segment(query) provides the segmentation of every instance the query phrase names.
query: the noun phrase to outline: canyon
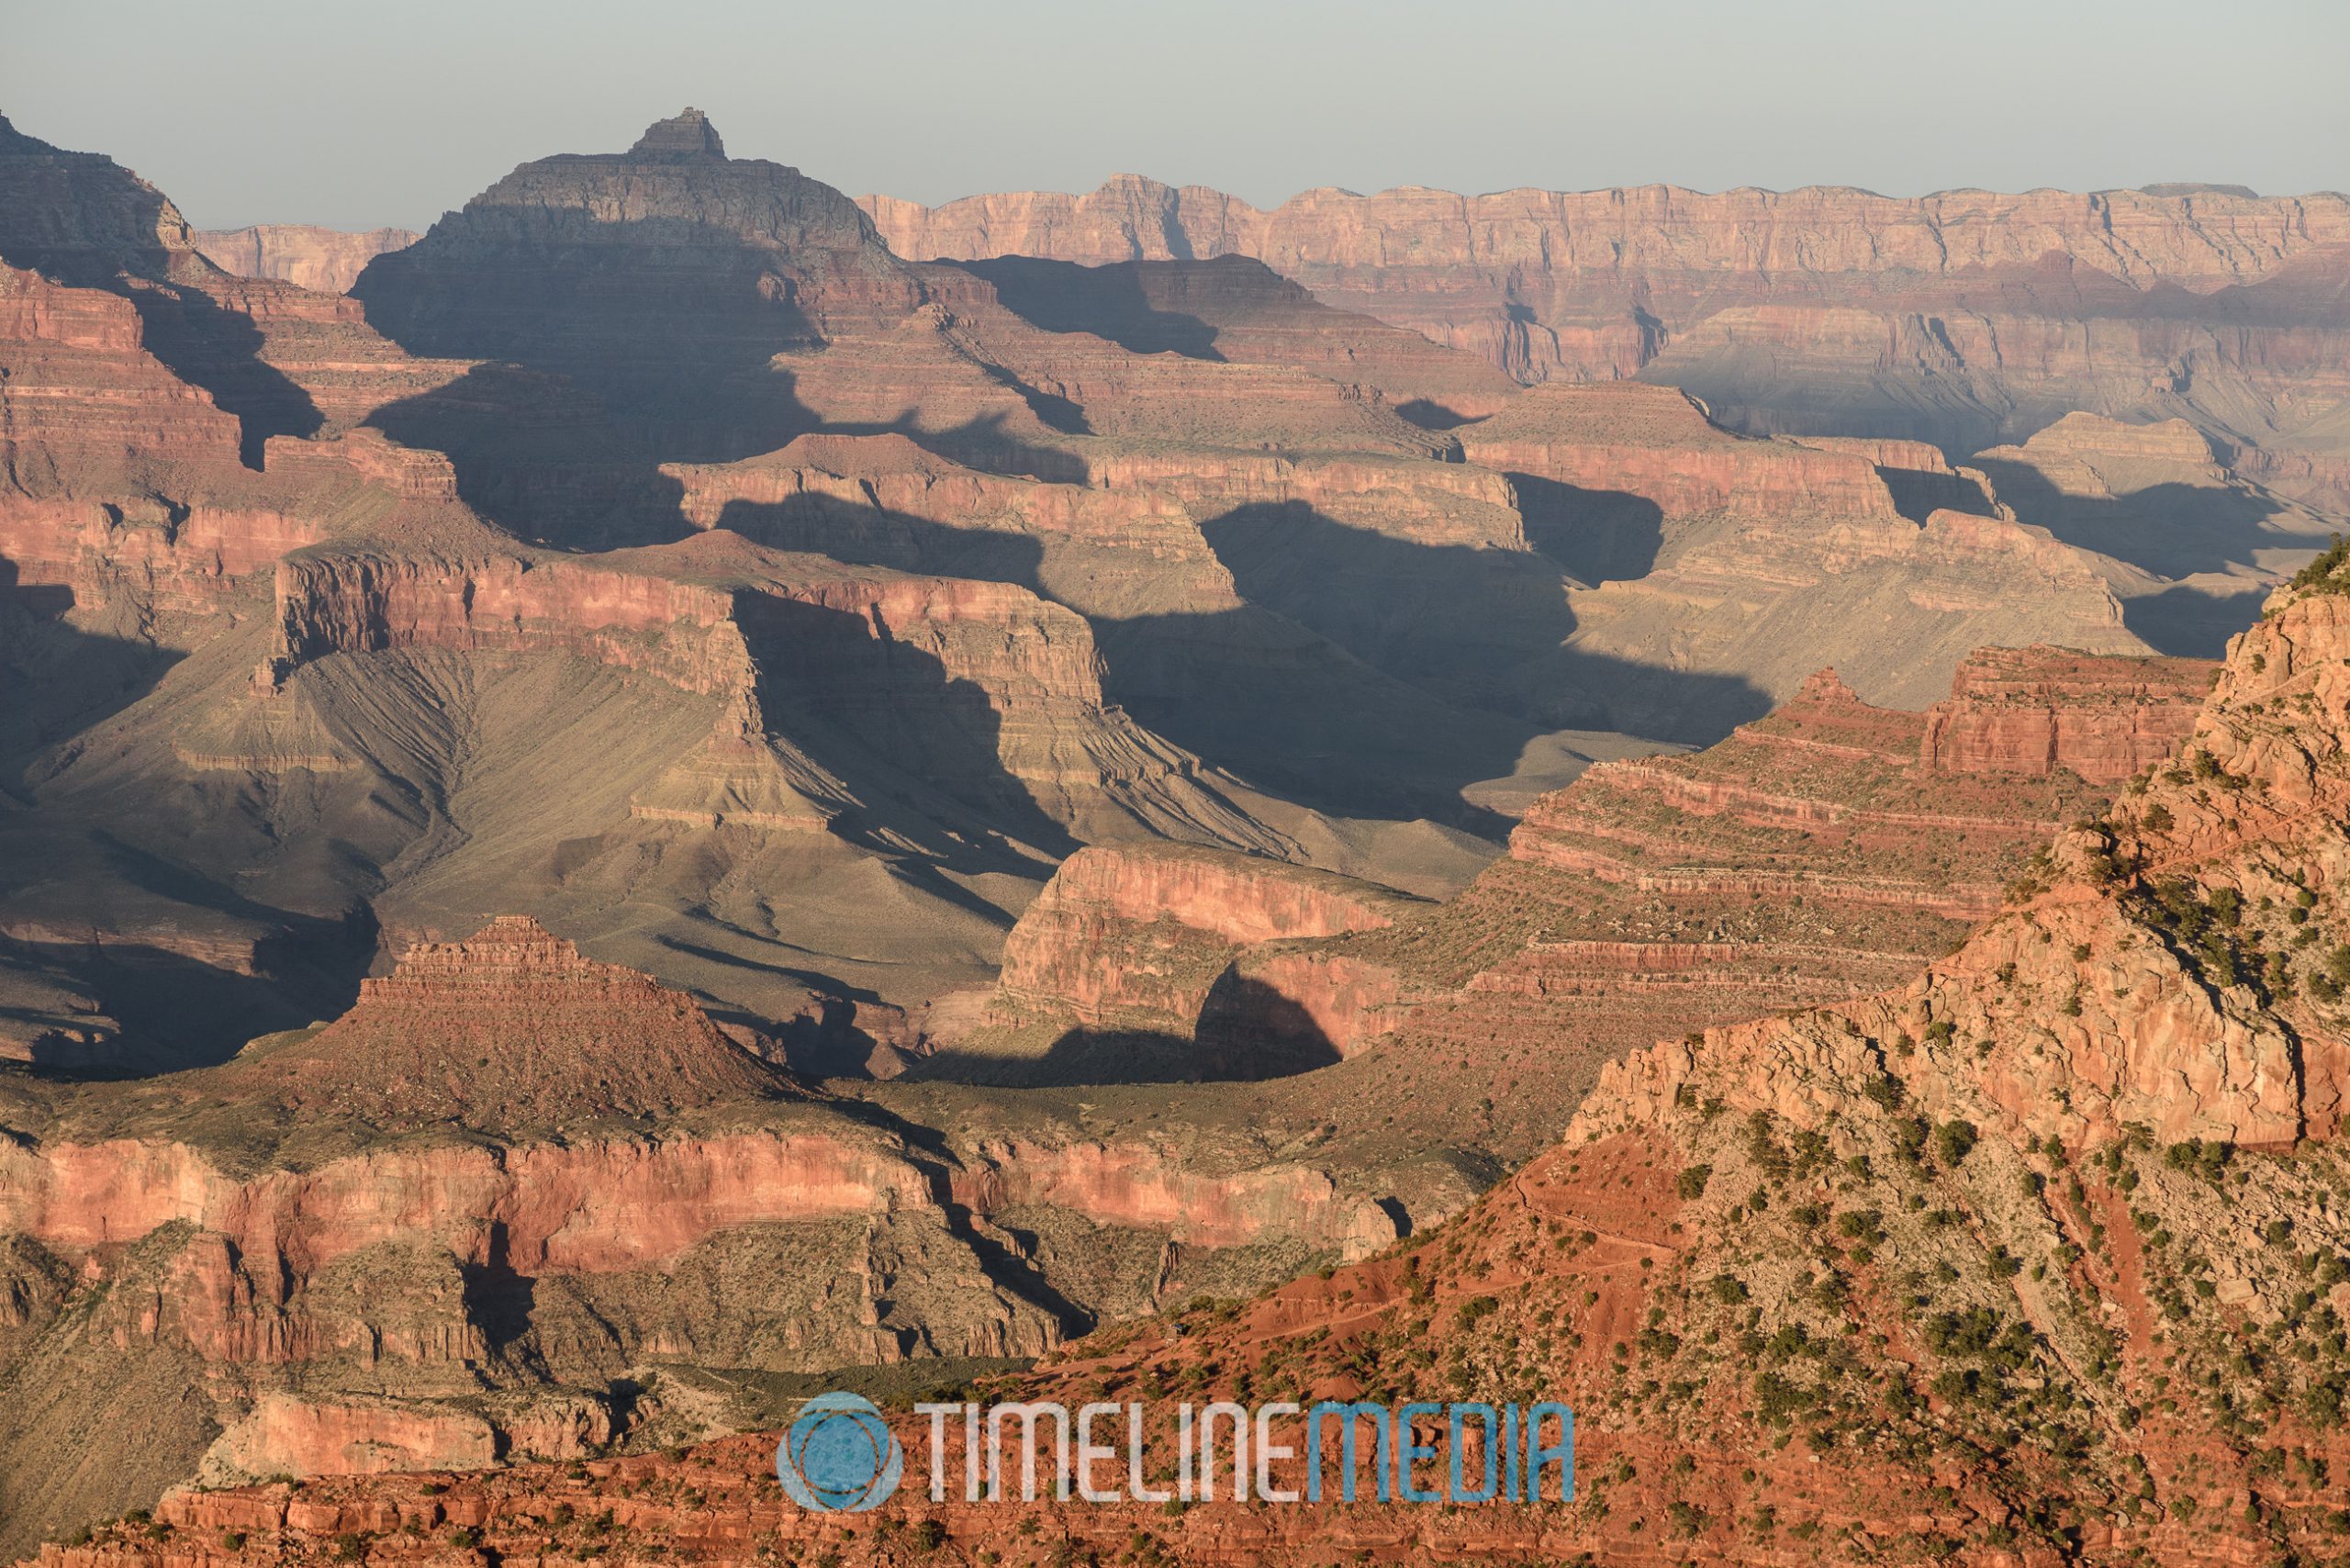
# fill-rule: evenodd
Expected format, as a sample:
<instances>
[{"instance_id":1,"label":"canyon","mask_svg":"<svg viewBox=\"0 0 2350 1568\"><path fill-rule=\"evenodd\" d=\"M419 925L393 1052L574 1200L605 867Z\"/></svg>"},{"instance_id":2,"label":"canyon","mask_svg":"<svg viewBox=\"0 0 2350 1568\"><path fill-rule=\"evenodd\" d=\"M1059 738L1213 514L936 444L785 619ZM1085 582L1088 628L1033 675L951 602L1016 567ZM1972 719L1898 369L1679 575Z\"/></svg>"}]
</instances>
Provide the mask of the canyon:
<instances>
[{"instance_id":1,"label":"canyon","mask_svg":"<svg viewBox=\"0 0 2350 1568\"><path fill-rule=\"evenodd\" d=\"M2350 1280L2338 1210L2345 1052L2339 961L2350 728L2350 584L2339 548L2300 574L2234 646L2177 750L2133 772L2114 803L2057 829L1991 915L1951 952L1875 994L1692 1033L1612 1061L1555 1143L1443 1226L1246 1301L1204 1302L1100 1333L989 1389L997 1398L1351 1400L1426 1397L1430 1381L1483 1399L1563 1399L1579 1416L1574 1501L1413 1510L1338 1504L938 1503L910 1488L873 1516L822 1516L789 1507L766 1481L764 1443L723 1440L672 1456L506 1471L426 1485L414 1477L173 1495L144 1533L121 1527L43 1554L61 1568L162 1561L317 1560L341 1531L383 1561L423 1560L455 1529L493 1551L572 1556L623 1527L630 1545L728 1562L767 1550L885 1563L915 1531L930 1550L990 1562L1043 1536L1069 1551L1218 1562L1581 1553L1622 1562L2236 1561L2329 1551L2341 1528L2328 1479L2344 1462L2342 1314ZM1811 705L1843 712L1834 744L1858 753L1887 734L1821 678ZM2051 724L2079 672L2060 663L2039 681Z\"/></svg>"},{"instance_id":2,"label":"canyon","mask_svg":"<svg viewBox=\"0 0 2350 1568\"><path fill-rule=\"evenodd\" d=\"M2309 1195L2339 1111L2329 963L2340 551L2329 282L2350 246L2339 200L2120 193L1888 201L1852 192L1308 196L1274 214L1126 180L1093 198L979 198L929 213L741 155L690 108L615 153L560 153L520 165L422 233L200 230L129 170L0 126L0 1544L68 1567L440 1551L594 1555L522 1499L564 1497L690 1556L742 1554L756 1536L887 1562L878 1533L831 1533L744 1494L754 1442L811 1394L1226 1377L1247 1355L1315 1386L1397 1387L1413 1346L1475 1380L1554 1375L1617 1428L1590 1464L1621 1511L1524 1526L1512 1549L1651 1560L1673 1502L1699 1510L1689 1555L1730 1562L1755 1513L1720 1456L1742 1451L1834 1530L1926 1475L1910 1454L1813 1474L1911 1345L1863 1258L1836 1275L1891 1341L1805 1383L1805 1447L1755 1451L1750 1362L1694 1345L1829 1328L1795 1210L1851 1201L1957 1266L1986 1311L1984 1249L2036 1263L2033 1430L2077 1439L2100 1291L2134 1324L2154 1287L2091 1157L2121 1150L2179 1238L2233 1223L2162 1151L2222 1147L2247 1212L2331 1236ZM1936 1393L1972 1454L1918 1537L2062 1530L2047 1481L1975 1404ZM2078 1212L2018 1206L2024 1169L2095 1180L2108 1239L2083 1262ZM1304 1536L1201 1519L1185 1561L1284 1560ZM1903 1106L1977 1129L1970 1156L1908 1160ZM1688 1271L1696 1255L1737 1264L1761 1317L1733 1328ZM1625 1369L1720 1383L1707 1420ZM1405 1552L1493 1545L1475 1522L1420 1525ZM2217 1285L2225 1306L2282 1288L2250 1264ZM957 1547L1002 1551L1000 1522L954 1517Z\"/></svg>"}]
</instances>

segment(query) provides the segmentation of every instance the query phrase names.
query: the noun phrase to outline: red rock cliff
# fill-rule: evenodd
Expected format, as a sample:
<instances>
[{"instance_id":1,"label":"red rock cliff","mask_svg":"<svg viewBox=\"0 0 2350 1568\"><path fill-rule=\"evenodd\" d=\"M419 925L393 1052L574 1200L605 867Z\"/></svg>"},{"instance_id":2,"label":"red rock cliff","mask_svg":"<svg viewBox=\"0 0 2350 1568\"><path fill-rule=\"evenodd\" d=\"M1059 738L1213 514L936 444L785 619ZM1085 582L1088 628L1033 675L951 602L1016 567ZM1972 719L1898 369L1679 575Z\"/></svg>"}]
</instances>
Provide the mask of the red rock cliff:
<instances>
[{"instance_id":1,"label":"red rock cliff","mask_svg":"<svg viewBox=\"0 0 2350 1568\"><path fill-rule=\"evenodd\" d=\"M2010 770L2033 774L2065 768L2095 784L2116 785L2172 756L2188 734L2219 666L2208 661L2185 659L2115 660L2039 647L2021 650L1983 650L1961 667L1953 680L1952 697L1928 711L1919 756L1927 768L1964 773Z\"/></svg>"}]
</instances>

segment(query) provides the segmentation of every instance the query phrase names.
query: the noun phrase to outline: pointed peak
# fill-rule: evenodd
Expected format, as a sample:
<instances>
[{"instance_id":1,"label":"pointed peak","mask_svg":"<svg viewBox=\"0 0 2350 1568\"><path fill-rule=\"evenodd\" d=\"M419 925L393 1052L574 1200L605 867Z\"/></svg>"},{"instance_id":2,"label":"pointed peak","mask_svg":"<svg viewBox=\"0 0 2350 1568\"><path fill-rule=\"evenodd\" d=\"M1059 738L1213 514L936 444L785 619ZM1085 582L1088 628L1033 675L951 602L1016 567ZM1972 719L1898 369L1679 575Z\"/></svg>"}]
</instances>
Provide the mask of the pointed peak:
<instances>
[{"instance_id":1,"label":"pointed peak","mask_svg":"<svg viewBox=\"0 0 2350 1568\"><path fill-rule=\"evenodd\" d=\"M1842 678L1833 666L1823 668L1807 677L1794 700L1797 703L1814 704L1859 705L1859 696Z\"/></svg>"},{"instance_id":2,"label":"pointed peak","mask_svg":"<svg viewBox=\"0 0 2350 1568\"><path fill-rule=\"evenodd\" d=\"M631 150L632 157L667 159L710 157L724 159L726 155L721 137L705 114L698 108L687 107L675 117L653 123Z\"/></svg>"}]
</instances>

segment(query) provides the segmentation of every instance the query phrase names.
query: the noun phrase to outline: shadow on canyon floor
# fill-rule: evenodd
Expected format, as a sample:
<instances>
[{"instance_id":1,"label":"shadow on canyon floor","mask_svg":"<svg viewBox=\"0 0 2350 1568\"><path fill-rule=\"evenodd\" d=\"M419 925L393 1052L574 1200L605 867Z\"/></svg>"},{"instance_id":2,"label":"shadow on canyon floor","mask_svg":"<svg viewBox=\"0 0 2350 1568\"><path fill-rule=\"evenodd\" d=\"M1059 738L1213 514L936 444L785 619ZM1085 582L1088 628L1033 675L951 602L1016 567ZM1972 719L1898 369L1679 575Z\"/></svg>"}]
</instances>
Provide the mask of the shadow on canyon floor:
<instances>
[{"instance_id":1,"label":"shadow on canyon floor","mask_svg":"<svg viewBox=\"0 0 2350 1568\"><path fill-rule=\"evenodd\" d=\"M1929 473L1919 470L1879 465L1876 471L1886 485L1899 516L1923 526L1936 510L1946 510L1975 516L1997 516L1995 506L1979 481L1966 475Z\"/></svg>"},{"instance_id":2,"label":"shadow on canyon floor","mask_svg":"<svg viewBox=\"0 0 2350 1568\"><path fill-rule=\"evenodd\" d=\"M0 791L22 798L18 776L43 749L95 726L149 695L184 655L144 639L86 631L67 620L77 603L74 590L68 585L22 584L18 564L0 555Z\"/></svg>"},{"instance_id":3,"label":"shadow on canyon floor","mask_svg":"<svg viewBox=\"0 0 2350 1568\"><path fill-rule=\"evenodd\" d=\"M914 1079L1011 1087L1072 1087L1122 1084L1255 1082L1301 1076L1338 1063L1342 1055L1310 1012L1276 988L1229 967L1212 984L1190 1036L1170 1030L1073 1025L1063 1030L1040 1052L1025 1055L998 1054L950 1048L919 1059L909 1071Z\"/></svg>"},{"instance_id":4,"label":"shadow on canyon floor","mask_svg":"<svg viewBox=\"0 0 2350 1568\"><path fill-rule=\"evenodd\" d=\"M271 967L250 975L135 938L101 943L0 942L0 960L17 958L68 979L93 998L100 1013L120 1025L120 1039L96 1055L82 1045L34 1049L29 1067L42 1076L89 1081L135 1077L214 1065L228 1060L253 1038L337 1015L353 1002L365 959L326 945L298 946L291 935L275 946Z\"/></svg>"},{"instance_id":5,"label":"shadow on canyon floor","mask_svg":"<svg viewBox=\"0 0 2350 1568\"><path fill-rule=\"evenodd\" d=\"M263 337L247 314L220 306L211 287L241 283L191 252L164 250L159 236L165 228L166 199L129 170L102 160L78 162L60 182L85 220L63 226L69 234L114 236L116 249L61 243L39 203L19 204L17 212L0 211L0 261L38 272L59 284L109 292L129 302L139 319L144 348L182 380L209 394L217 407L240 420L240 461L259 471L268 436L313 434L326 423L308 393L262 357Z\"/></svg>"},{"instance_id":6,"label":"shadow on canyon floor","mask_svg":"<svg viewBox=\"0 0 2350 1568\"><path fill-rule=\"evenodd\" d=\"M1644 666L1573 648L1569 576L1550 554L1419 542L1346 524L1300 503L1241 506L1203 527L1248 605L1237 610L1138 618L1101 627L1110 691L1147 725L1221 767L1322 810L1347 816L1427 815L1489 836L1506 834L1507 820L1459 800L1465 785L1510 774L1535 734L1563 728L1612 729L1651 738L1706 744L1769 709L1768 696L1740 678ZM1637 556L1645 507L1600 498L1601 533L1613 520ZM1582 499L1551 495L1548 528L1572 531L1557 509Z\"/></svg>"},{"instance_id":7,"label":"shadow on canyon floor","mask_svg":"<svg viewBox=\"0 0 2350 1568\"><path fill-rule=\"evenodd\" d=\"M2223 593L2185 585L2171 586L2159 593L2121 599L2122 619L2128 629L2163 655L2210 658L2224 657L2229 639L2256 622L2271 588L2250 582L2242 591Z\"/></svg>"},{"instance_id":8,"label":"shadow on canyon floor","mask_svg":"<svg viewBox=\"0 0 2350 1568\"><path fill-rule=\"evenodd\" d=\"M218 408L240 420L240 460L249 470L261 471L266 440L276 435L309 437L324 427L326 420L307 391L262 357L263 337L247 314L222 308L205 291L184 282L165 286L133 286L118 282L112 290L128 297L140 316L145 347L179 378L209 393Z\"/></svg>"},{"instance_id":9,"label":"shadow on canyon floor","mask_svg":"<svg viewBox=\"0 0 2350 1568\"><path fill-rule=\"evenodd\" d=\"M1663 540L1662 510L1656 501L1631 493L1592 489L1525 473L1506 474L1516 491L1528 542L1580 582L1595 587L1608 581L1640 578L1652 571Z\"/></svg>"},{"instance_id":10,"label":"shadow on canyon floor","mask_svg":"<svg viewBox=\"0 0 2350 1568\"><path fill-rule=\"evenodd\" d=\"M460 498L479 515L523 541L563 550L599 550L672 542L697 531L683 516L684 485L661 468L665 462L702 460L663 456L662 447L614 417L600 399L559 374L517 364L477 364L443 386L378 408L368 424L402 445L440 452L452 461ZM791 398L792 375L787 370L761 369L760 398L790 399L797 412L765 431L773 442L718 461L766 454L801 434L901 435L942 456L986 472L1060 483L1083 483L1088 475L1080 458L1021 439L997 414L979 415L956 427L926 428L911 409L883 422L826 423ZM730 503L750 521L771 510L753 503ZM759 527L736 530L784 548L811 548L767 538Z\"/></svg>"},{"instance_id":11,"label":"shadow on canyon floor","mask_svg":"<svg viewBox=\"0 0 2350 1568\"><path fill-rule=\"evenodd\" d=\"M1086 332L1105 339L1138 354L1170 353L1191 359L1221 362L1226 357L1214 348L1219 329L1192 314L1158 308L1149 297L1133 263L1093 266L1020 255L951 263L991 284L1002 305L1034 326L1056 333Z\"/></svg>"},{"instance_id":12,"label":"shadow on canyon floor","mask_svg":"<svg viewBox=\"0 0 2350 1568\"><path fill-rule=\"evenodd\" d=\"M2078 497L2059 492L2038 470L2022 463L1983 461L2000 496L2024 522L2043 527L2064 543L2111 556L2158 576L2174 578L2256 566L2258 554L2321 550L2327 540L2323 531L2274 527L2297 516L2278 502L2244 489L2165 482L2111 498Z\"/></svg>"},{"instance_id":13,"label":"shadow on canyon floor","mask_svg":"<svg viewBox=\"0 0 2350 1568\"><path fill-rule=\"evenodd\" d=\"M71 981L122 1028L105 1056L105 1073L196 1066L224 1059L256 1035L302 1025L347 1007L373 952L374 926L363 914L337 922L257 903L229 886L123 840L106 821L73 811L9 810L0 801L0 898L14 903L28 889L107 888L187 916L186 945L129 928L95 942L76 935L83 924L106 918L68 901L65 916L25 915L5 952ZM46 784L79 752L81 737L151 694L182 655L144 640L89 633L67 622L74 596L66 587L18 586L17 565L0 558L0 769L5 769L6 802L38 807ZM254 946L250 974L197 956L210 940L202 928L216 916L219 933L266 933Z\"/></svg>"},{"instance_id":14,"label":"shadow on canyon floor","mask_svg":"<svg viewBox=\"0 0 2350 1568\"><path fill-rule=\"evenodd\" d=\"M1013 584L1043 595L1044 544L1033 534L1007 530L956 526L886 509L868 501L852 501L816 492L804 492L780 502L728 501L722 509L715 525L776 549L821 554L847 564L884 566L901 571Z\"/></svg>"},{"instance_id":15,"label":"shadow on canyon floor","mask_svg":"<svg viewBox=\"0 0 2350 1568\"><path fill-rule=\"evenodd\" d=\"M943 796L1002 834L1059 857L1079 846L1065 826L1047 813L1005 760L1004 719L990 693L977 681L951 674L939 655L891 636L874 619L855 610L765 595L738 595L736 611L757 676L762 710L768 723L834 775L885 790L925 818L933 797ZM832 743L845 736L867 756L849 755ZM866 757L882 761L896 778L878 778ZM814 717L816 724L792 722L795 713Z\"/></svg>"}]
</instances>

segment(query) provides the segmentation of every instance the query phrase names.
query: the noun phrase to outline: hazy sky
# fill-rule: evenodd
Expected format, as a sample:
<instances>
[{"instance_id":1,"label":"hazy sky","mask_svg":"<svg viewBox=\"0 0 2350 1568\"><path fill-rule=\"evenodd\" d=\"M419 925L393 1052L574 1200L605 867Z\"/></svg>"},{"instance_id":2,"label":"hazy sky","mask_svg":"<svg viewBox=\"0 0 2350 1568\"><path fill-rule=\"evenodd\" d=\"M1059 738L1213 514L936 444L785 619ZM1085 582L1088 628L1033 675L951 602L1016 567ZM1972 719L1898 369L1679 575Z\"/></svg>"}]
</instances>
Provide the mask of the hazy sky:
<instances>
[{"instance_id":1,"label":"hazy sky","mask_svg":"<svg viewBox=\"0 0 2350 1568\"><path fill-rule=\"evenodd\" d=\"M67 147L107 152L160 185L202 227L279 221L422 227L519 162L555 151L619 151L648 122L691 103L711 113L733 154L787 162L856 195L878 190L933 203L990 189L1091 189L1113 171L1214 185L1267 206L1313 185L1573 188L1665 181L1703 189L1836 182L1901 195L1953 186L2103 188L2175 179L2240 183L2274 194L2350 187L2350 2L2324 0L1660 0L1603 5L1510 0L1207 0L1155 5L1045 0L828 0L816 5L680 0L236 0L228 7L161 0L0 0L0 107L22 130Z\"/></svg>"}]
</instances>

